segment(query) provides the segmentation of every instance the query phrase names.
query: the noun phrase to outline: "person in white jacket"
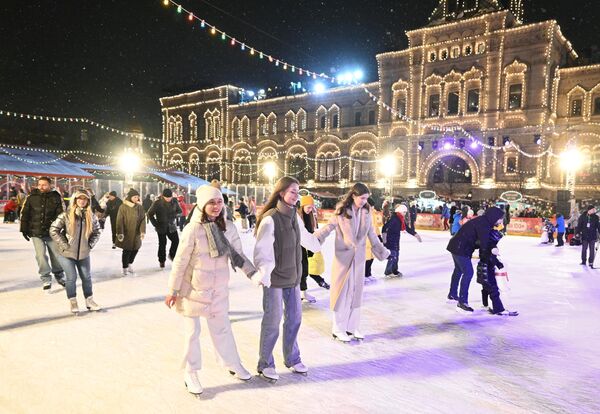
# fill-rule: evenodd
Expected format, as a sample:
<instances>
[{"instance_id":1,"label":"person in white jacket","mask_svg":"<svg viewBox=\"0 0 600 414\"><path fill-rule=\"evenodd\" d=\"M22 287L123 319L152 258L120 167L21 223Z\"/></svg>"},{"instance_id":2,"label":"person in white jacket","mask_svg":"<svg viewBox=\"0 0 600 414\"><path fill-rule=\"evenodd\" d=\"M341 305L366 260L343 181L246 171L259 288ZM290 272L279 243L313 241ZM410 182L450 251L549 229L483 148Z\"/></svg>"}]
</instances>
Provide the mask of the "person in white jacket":
<instances>
[{"instance_id":1,"label":"person in white jacket","mask_svg":"<svg viewBox=\"0 0 600 414\"><path fill-rule=\"evenodd\" d=\"M302 274L302 246L311 251L316 252L322 250L318 231L312 234L308 232L296 212L296 206L299 196L299 183L294 177L282 177L277 182L257 221L256 240L254 255L254 262L259 275L252 278L263 285L263 316L261 326L258 372L264 378L270 381L275 381L279 378L275 368L273 350L279 335L279 328L282 315L284 319L283 328L283 349L285 365L295 373L306 374L308 370L301 360L297 339L302 317L301 295L299 286Z\"/></svg>"},{"instance_id":2,"label":"person in white jacket","mask_svg":"<svg viewBox=\"0 0 600 414\"><path fill-rule=\"evenodd\" d=\"M234 268L239 267L249 277L256 273L254 266L243 254L241 242L234 223L225 219L225 207L221 191L207 184L196 190L197 203L189 224L183 229L181 242L174 259L168 283L169 293L165 299L165 303L170 309L174 304L176 310L184 316L185 328L185 344L183 364L185 366L184 379L188 392L198 395L203 391L196 372L201 369L200 330L200 316L206 319L211 338L220 361L231 374L242 380L249 380L252 376L241 364L228 315L229 307L229 261Z\"/></svg>"}]
</instances>

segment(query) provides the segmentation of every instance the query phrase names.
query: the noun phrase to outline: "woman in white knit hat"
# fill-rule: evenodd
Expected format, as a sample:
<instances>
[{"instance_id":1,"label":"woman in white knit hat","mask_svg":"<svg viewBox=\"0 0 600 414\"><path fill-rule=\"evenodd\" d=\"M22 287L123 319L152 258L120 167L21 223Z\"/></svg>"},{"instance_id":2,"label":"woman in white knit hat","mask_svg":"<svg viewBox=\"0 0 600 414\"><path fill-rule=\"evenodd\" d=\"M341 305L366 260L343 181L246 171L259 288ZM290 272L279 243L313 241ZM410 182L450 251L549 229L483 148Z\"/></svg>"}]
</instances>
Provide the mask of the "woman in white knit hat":
<instances>
[{"instance_id":1,"label":"woman in white knit hat","mask_svg":"<svg viewBox=\"0 0 600 414\"><path fill-rule=\"evenodd\" d=\"M241 364L228 315L229 305L229 261L234 268L240 268L249 277L256 273L254 266L243 254L240 238L233 222L226 220L223 197L219 189L206 185L196 189L197 203L189 224L183 230L180 244L173 262L168 284L169 292L164 302L170 309L174 304L176 311L183 315L185 324L184 379L188 392L198 395L203 391L196 372L201 369L200 330L200 317L205 317L215 350L222 365L233 375L242 380L249 380L252 376Z\"/></svg>"}]
</instances>

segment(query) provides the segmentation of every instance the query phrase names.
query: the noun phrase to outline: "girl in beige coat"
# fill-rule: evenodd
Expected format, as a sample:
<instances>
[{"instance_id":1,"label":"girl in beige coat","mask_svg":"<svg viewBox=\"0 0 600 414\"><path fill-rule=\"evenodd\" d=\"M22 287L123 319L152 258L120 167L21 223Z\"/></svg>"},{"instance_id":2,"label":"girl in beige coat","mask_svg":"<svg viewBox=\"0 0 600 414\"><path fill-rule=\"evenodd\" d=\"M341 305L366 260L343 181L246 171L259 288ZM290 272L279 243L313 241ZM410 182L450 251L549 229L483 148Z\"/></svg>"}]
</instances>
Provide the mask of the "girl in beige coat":
<instances>
[{"instance_id":1,"label":"girl in beige coat","mask_svg":"<svg viewBox=\"0 0 600 414\"><path fill-rule=\"evenodd\" d=\"M256 273L254 266L243 254L240 238L233 222L225 220L225 209L221 191L207 184L196 191L197 204L189 224L184 228L181 241L174 260L168 283L170 292L164 301L169 308L175 305L176 311L183 315L185 323L184 380L188 391L194 394L200 394L202 389L196 373L201 369L200 332L200 317L205 318L219 360L231 374L242 380L249 380L252 375L242 366L233 335L228 315L229 307L229 265L240 268L249 277Z\"/></svg>"},{"instance_id":2,"label":"girl in beige coat","mask_svg":"<svg viewBox=\"0 0 600 414\"><path fill-rule=\"evenodd\" d=\"M352 337L357 340L365 339L359 330L360 318L360 308L362 304L366 249L366 240L370 240L372 253L378 260L385 260L391 252L383 246L376 233L372 223L371 210L367 202L370 191L364 183L356 183L344 197L333 216L326 227L328 232L336 230L335 252L332 270L330 307L334 313L334 317L332 333L333 337L343 342L349 342ZM328 233L320 235L321 239Z\"/></svg>"}]
</instances>

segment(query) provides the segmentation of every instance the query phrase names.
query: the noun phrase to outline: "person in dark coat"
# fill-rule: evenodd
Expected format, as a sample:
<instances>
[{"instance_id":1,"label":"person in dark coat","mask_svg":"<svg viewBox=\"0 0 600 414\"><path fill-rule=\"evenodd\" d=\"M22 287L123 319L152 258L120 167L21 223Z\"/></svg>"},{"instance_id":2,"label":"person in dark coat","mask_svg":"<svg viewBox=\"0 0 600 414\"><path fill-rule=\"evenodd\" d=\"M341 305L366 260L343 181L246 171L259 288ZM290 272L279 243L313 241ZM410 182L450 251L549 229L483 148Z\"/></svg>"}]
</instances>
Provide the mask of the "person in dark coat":
<instances>
[{"instance_id":1,"label":"person in dark coat","mask_svg":"<svg viewBox=\"0 0 600 414\"><path fill-rule=\"evenodd\" d=\"M20 231L25 239L33 243L40 276L43 286L43 290L49 291L51 288L52 274L61 286L65 286L64 272L59 260L60 253L56 244L50 237L49 232L51 224L65 208L60 193L51 189L51 180L45 176L38 179L38 188L31 191L25 202L21 211L20 222ZM49 264L46 251L51 259Z\"/></svg>"},{"instance_id":2,"label":"person in dark coat","mask_svg":"<svg viewBox=\"0 0 600 414\"><path fill-rule=\"evenodd\" d=\"M505 265L498 259L499 251L497 246L503 235L500 228L500 230L495 227L491 230L486 256L488 261L480 260L477 267L477 282L482 285L482 302L483 306L488 307L488 298L492 301L492 308L489 309L490 313L498 315L517 316L519 312L513 311L507 311L504 306L500 298L500 293L496 279L496 269L503 269Z\"/></svg>"},{"instance_id":3,"label":"person in dark coat","mask_svg":"<svg viewBox=\"0 0 600 414\"><path fill-rule=\"evenodd\" d=\"M464 311L471 312L474 310L468 305L468 291L470 282L474 273L471 258L478 244L480 251L480 260L487 261L489 254L488 246L490 238L490 234L494 226L502 223L504 211L496 207L492 207L487 209L483 216L478 216L466 222L450 240L447 249L452 255L455 267L452 275L448 299L458 301L457 308ZM459 281L460 283L460 294L458 293Z\"/></svg>"},{"instance_id":4,"label":"person in dark coat","mask_svg":"<svg viewBox=\"0 0 600 414\"><path fill-rule=\"evenodd\" d=\"M155 228L158 235L159 242L158 249L158 257L160 268L165 268L167 238L171 241L168 258L172 261L175 256L179 243L176 220L183 213L177 200L173 197L172 190L168 189L163 189L162 196L156 199L148 211L147 216L152 224Z\"/></svg>"},{"instance_id":5,"label":"person in dark coat","mask_svg":"<svg viewBox=\"0 0 600 414\"><path fill-rule=\"evenodd\" d=\"M152 206L153 202L151 198L150 194L147 194L144 199L142 203L142 205L144 209L145 212L147 213L151 206Z\"/></svg>"},{"instance_id":6,"label":"person in dark coat","mask_svg":"<svg viewBox=\"0 0 600 414\"><path fill-rule=\"evenodd\" d=\"M130 189L125 200L119 208L116 221L116 233L117 247L123 248L122 257L122 275L135 274L132 265L137 254L141 246L146 230L146 222L144 210L140 202L140 194L134 189Z\"/></svg>"},{"instance_id":7,"label":"person in dark coat","mask_svg":"<svg viewBox=\"0 0 600 414\"><path fill-rule=\"evenodd\" d=\"M582 243L581 262L582 266L586 264L587 252L589 248L589 265L592 269L593 267L595 256L595 245L598 238L598 234L600 231L600 226L599 219L594 206L590 205L587 209L587 214L582 214L579 219L577 227L577 234L580 234Z\"/></svg>"},{"instance_id":8,"label":"person in dark coat","mask_svg":"<svg viewBox=\"0 0 600 414\"><path fill-rule=\"evenodd\" d=\"M556 223L557 239L557 243L556 247L560 247L564 245L563 236L564 238L565 228L565 221L563 215L559 213L559 214L556 215Z\"/></svg>"},{"instance_id":9,"label":"person in dark coat","mask_svg":"<svg viewBox=\"0 0 600 414\"><path fill-rule=\"evenodd\" d=\"M394 275L395 276L402 276L402 274L398 271L399 247L401 232L405 231L415 237L421 242L421 238L416 232L410 219L410 214L405 204L401 204L396 208L395 212L381 230L387 234L384 246L390 250L390 255L388 259L384 274L386 276Z\"/></svg>"},{"instance_id":10,"label":"person in dark coat","mask_svg":"<svg viewBox=\"0 0 600 414\"><path fill-rule=\"evenodd\" d=\"M108 200L106 204L106 214L110 217L113 249L116 249L116 231L117 215L120 207L122 203L122 201L117 195L116 191L111 191L108 196Z\"/></svg>"},{"instance_id":11,"label":"person in dark coat","mask_svg":"<svg viewBox=\"0 0 600 414\"><path fill-rule=\"evenodd\" d=\"M449 229L451 233L451 235L453 235L452 231L452 227L454 220L455 213L457 212L458 208L455 203L452 203L450 208L449 215L449 219L448 221L449 225Z\"/></svg>"},{"instance_id":12,"label":"person in dark coat","mask_svg":"<svg viewBox=\"0 0 600 414\"><path fill-rule=\"evenodd\" d=\"M246 231L248 230L248 224L247 217L249 213L249 211L248 207L245 203L244 198L241 198L239 204L238 208L234 211L237 211L240 215L242 227L243 230Z\"/></svg>"}]
</instances>

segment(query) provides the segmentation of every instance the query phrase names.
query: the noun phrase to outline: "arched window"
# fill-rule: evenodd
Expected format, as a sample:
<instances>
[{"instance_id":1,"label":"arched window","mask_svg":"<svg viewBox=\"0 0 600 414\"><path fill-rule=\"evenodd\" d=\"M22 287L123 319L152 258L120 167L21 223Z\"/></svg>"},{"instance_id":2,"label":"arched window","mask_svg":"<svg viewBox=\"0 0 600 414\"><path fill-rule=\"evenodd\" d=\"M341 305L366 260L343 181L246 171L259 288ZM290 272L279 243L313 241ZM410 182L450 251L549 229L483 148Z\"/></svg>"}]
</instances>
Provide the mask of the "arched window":
<instances>
[{"instance_id":1,"label":"arched window","mask_svg":"<svg viewBox=\"0 0 600 414\"><path fill-rule=\"evenodd\" d=\"M190 133L190 141L193 142L197 142L198 133L197 126L197 118L196 113L192 112L189 117Z\"/></svg>"}]
</instances>

